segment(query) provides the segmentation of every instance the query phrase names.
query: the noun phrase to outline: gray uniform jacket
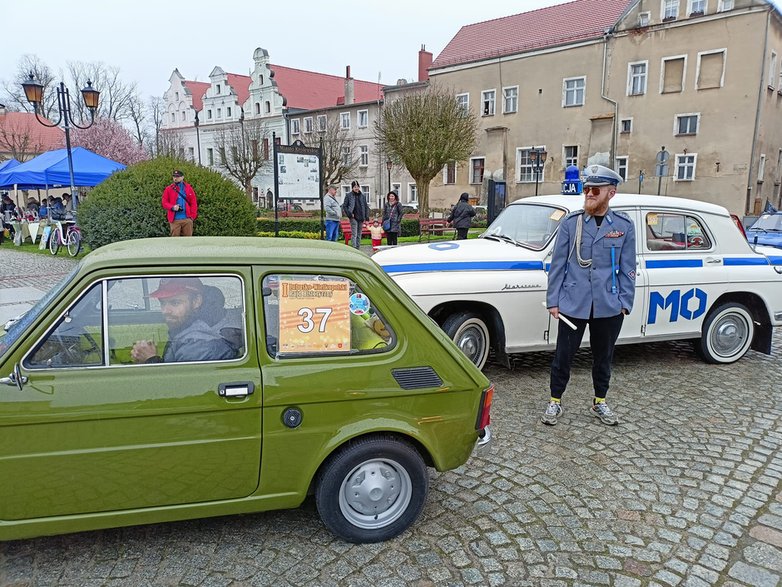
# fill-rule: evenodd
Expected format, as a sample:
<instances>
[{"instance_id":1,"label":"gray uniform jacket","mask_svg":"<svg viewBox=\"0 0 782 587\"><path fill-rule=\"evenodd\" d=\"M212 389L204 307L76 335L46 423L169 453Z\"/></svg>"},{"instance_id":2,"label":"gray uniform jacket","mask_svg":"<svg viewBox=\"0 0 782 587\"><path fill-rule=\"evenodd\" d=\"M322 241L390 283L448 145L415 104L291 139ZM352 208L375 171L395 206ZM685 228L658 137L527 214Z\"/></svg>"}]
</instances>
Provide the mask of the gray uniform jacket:
<instances>
[{"instance_id":1,"label":"gray uniform jacket","mask_svg":"<svg viewBox=\"0 0 782 587\"><path fill-rule=\"evenodd\" d=\"M635 234L634 223L626 214L608 209L600 228L596 224L595 220L582 210L569 214L560 224L554 247L549 273L546 304L548 308L558 307L560 312L570 317L587 319L592 315L595 319L616 316L624 309L629 313L632 309L635 291L636 261ZM591 267L582 267L579 263L575 249L577 218L583 215L581 254L582 260L592 259Z\"/></svg>"},{"instance_id":2,"label":"gray uniform jacket","mask_svg":"<svg viewBox=\"0 0 782 587\"><path fill-rule=\"evenodd\" d=\"M342 213L340 205L336 198L328 194L326 194L323 199L324 203L325 217L326 220L340 221Z\"/></svg>"}]
</instances>

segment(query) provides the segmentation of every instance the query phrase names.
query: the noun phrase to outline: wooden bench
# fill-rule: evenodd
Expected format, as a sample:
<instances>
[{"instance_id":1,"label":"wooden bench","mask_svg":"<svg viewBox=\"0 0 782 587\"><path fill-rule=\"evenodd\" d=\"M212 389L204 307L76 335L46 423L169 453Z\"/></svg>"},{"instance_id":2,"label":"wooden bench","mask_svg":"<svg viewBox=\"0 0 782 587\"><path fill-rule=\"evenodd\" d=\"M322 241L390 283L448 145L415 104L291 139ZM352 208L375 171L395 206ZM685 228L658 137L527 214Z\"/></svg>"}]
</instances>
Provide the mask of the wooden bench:
<instances>
[{"instance_id":1,"label":"wooden bench","mask_svg":"<svg viewBox=\"0 0 782 587\"><path fill-rule=\"evenodd\" d=\"M443 235L446 228L446 219L433 219L429 218L427 219L419 219L419 240L425 237L428 241L432 234L439 235Z\"/></svg>"},{"instance_id":2,"label":"wooden bench","mask_svg":"<svg viewBox=\"0 0 782 587\"><path fill-rule=\"evenodd\" d=\"M344 236L345 240L345 244L350 244L350 240L352 235L352 231L349 219L340 219L340 228ZM369 238L371 235L366 220L362 225L362 229L361 238ZM385 237L386 235L384 230L382 237Z\"/></svg>"}]
</instances>

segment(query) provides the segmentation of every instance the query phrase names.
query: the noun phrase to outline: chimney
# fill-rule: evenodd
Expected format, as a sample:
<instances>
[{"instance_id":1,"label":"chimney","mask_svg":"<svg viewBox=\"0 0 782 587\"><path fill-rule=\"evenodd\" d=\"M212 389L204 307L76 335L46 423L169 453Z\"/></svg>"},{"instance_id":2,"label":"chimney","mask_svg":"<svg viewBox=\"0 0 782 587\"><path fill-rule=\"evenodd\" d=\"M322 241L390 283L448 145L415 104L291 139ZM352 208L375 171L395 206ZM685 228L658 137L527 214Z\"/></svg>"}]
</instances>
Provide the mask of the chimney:
<instances>
[{"instance_id":1,"label":"chimney","mask_svg":"<svg viewBox=\"0 0 782 587\"><path fill-rule=\"evenodd\" d=\"M346 68L346 73L344 85L344 101L345 105L350 105L355 102L354 89L354 81L351 75L350 68L349 64Z\"/></svg>"},{"instance_id":2,"label":"chimney","mask_svg":"<svg viewBox=\"0 0 782 587\"><path fill-rule=\"evenodd\" d=\"M431 67L433 60L433 53L426 51L424 43L422 44L418 56L418 82L429 81L428 69Z\"/></svg>"}]
</instances>

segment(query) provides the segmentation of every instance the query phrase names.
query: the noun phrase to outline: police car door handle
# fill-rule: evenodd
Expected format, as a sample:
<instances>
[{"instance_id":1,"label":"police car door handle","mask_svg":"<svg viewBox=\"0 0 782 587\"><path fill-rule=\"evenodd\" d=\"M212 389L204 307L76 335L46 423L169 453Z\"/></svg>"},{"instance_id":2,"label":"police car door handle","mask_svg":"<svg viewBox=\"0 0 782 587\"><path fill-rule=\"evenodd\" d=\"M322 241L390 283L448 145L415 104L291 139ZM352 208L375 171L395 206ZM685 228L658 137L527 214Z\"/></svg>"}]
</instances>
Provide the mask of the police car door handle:
<instances>
[{"instance_id":1,"label":"police car door handle","mask_svg":"<svg viewBox=\"0 0 782 587\"><path fill-rule=\"evenodd\" d=\"M708 264L722 264L723 261L721 257L706 257L705 259L705 263Z\"/></svg>"}]
</instances>

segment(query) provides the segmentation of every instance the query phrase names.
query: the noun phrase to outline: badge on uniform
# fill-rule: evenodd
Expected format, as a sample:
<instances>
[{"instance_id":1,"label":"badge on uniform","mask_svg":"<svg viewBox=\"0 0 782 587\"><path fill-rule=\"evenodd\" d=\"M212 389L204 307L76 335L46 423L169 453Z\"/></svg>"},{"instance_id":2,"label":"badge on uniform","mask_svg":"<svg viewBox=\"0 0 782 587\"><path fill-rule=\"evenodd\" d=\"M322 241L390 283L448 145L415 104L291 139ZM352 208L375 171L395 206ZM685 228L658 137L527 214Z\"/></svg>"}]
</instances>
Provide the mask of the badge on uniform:
<instances>
[{"instance_id":1,"label":"badge on uniform","mask_svg":"<svg viewBox=\"0 0 782 587\"><path fill-rule=\"evenodd\" d=\"M630 279L635 280L636 276L636 274L635 270L632 270L627 274Z\"/></svg>"},{"instance_id":2,"label":"badge on uniform","mask_svg":"<svg viewBox=\"0 0 782 587\"><path fill-rule=\"evenodd\" d=\"M623 237L625 233L621 231L612 231L608 233L607 233L604 238L618 238Z\"/></svg>"}]
</instances>

